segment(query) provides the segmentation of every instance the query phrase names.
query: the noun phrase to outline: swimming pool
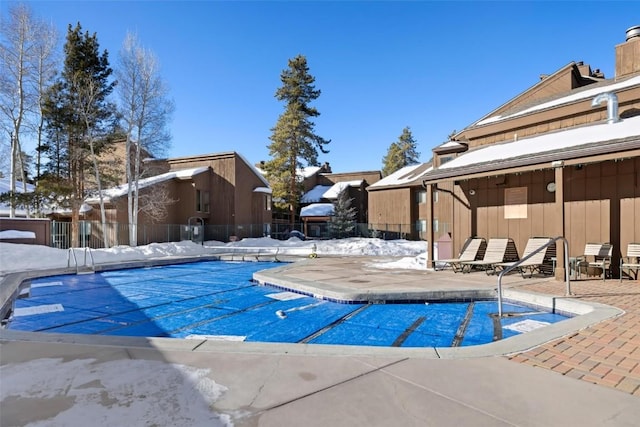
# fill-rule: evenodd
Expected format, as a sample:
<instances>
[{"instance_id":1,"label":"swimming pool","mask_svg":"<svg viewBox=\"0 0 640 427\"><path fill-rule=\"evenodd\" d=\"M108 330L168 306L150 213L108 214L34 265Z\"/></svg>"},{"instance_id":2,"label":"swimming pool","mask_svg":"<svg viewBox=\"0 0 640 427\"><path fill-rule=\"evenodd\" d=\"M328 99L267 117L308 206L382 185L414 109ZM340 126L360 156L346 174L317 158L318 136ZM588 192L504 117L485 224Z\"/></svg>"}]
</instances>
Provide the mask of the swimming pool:
<instances>
[{"instance_id":1,"label":"swimming pool","mask_svg":"<svg viewBox=\"0 0 640 427\"><path fill-rule=\"evenodd\" d=\"M108 271L93 274L54 276L35 279L28 282L28 292L15 302L14 311L7 327L13 330L64 333L152 337L197 338L254 342L270 342L403 347L451 347L483 344L506 338L566 319L563 315L533 310L529 307L504 303L503 310L508 316L499 319L496 301L472 301L440 303L410 302L387 304L337 303L285 290L258 285L251 280L254 272L283 265L279 263L207 261L165 266Z\"/></svg>"}]
</instances>

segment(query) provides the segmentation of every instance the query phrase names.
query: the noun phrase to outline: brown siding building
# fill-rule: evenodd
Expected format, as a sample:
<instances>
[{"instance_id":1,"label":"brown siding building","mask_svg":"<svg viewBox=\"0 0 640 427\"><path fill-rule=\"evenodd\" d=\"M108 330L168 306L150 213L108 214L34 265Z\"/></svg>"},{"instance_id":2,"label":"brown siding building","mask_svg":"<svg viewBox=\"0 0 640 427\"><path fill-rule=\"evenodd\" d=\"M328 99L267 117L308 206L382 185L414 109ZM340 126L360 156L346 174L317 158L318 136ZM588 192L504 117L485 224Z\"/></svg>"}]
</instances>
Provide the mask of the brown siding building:
<instances>
[{"instance_id":1,"label":"brown siding building","mask_svg":"<svg viewBox=\"0 0 640 427\"><path fill-rule=\"evenodd\" d=\"M259 172L239 154L235 152L222 153L176 158L154 161L156 167L168 172L141 180L140 194L155 194L166 202L166 216L160 221L164 224L175 224L203 226L204 240L219 240L226 241L233 236L237 238L252 237L261 237L269 234L271 225L271 191L267 182ZM107 199L107 223L115 223L128 224L127 209L127 189L124 185L106 191ZM92 220L100 220L99 213L98 198L87 201L94 209L88 213L85 219ZM151 216L142 214L139 218L139 224L147 224L153 222ZM122 244L126 236L119 235L117 243Z\"/></svg>"},{"instance_id":2,"label":"brown siding building","mask_svg":"<svg viewBox=\"0 0 640 427\"><path fill-rule=\"evenodd\" d=\"M327 164L325 167L319 169L317 173L305 177L303 184L306 191L301 198L301 216L303 232L309 237L330 237L327 233L327 226L331 216L324 212L318 215L313 213L317 205L327 205L335 202L340 192L345 191L351 202L351 207L355 208L355 222L359 224L367 223L368 213L368 201L367 188L381 179L381 173L377 171L368 171L341 173L331 173ZM319 209L323 212L327 209ZM310 215L304 212L311 212Z\"/></svg>"},{"instance_id":3,"label":"brown siding building","mask_svg":"<svg viewBox=\"0 0 640 427\"><path fill-rule=\"evenodd\" d=\"M429 196L428 223L448 222L455 254L469 236L512 238L521 254L529 237L541 236L552 237L563 236L569 241L569 257L581 256L587 242L613 243L612 275L617 276L618 261L624 253L628 243L640 241L640 135L640 26L628 29L626 41L616 47L616 76L609 80L583 63L571 63L549 76L545 76L535 85L453 136L452 140L434 149L434 169L420 177ZM426 236L432 246L428 256L433 261L433 244L440 236L435 227L428 227ZM563 253L558 250L558 265L563 265ZM563 278L564 269L557 268L557 278Z\"/></svg>"},{"instance_id":4,"label":"brown siding building","mask_svg":"<svg viewBox=\"0 0 640 427\"><path fill-rule=\"evenodd\" d=\"M435 148L431 162L405 168L369 187L369 221L380 230L413 228L409 236L429 241L429 263L432 264L439 240L448 240L453 256L460 252L468 237L477 236L487 238L511 237L521 255L529 237L562 237L567 238L570 258L582 255L587 242L612 243L614 248L611 275L618 276L618 261L625 253L628 243L640 242L640 158L640 26L627 29L626 40L615 47L616 68L614 78L607 78L600 72L581 62L572 62L550 75L542 75L536 84L454 135L452 139ZM557 265L563 266L563 251L557 251ZM564 268L557 268L556 275L563 278Z\"/></svg>"}]
</instances>

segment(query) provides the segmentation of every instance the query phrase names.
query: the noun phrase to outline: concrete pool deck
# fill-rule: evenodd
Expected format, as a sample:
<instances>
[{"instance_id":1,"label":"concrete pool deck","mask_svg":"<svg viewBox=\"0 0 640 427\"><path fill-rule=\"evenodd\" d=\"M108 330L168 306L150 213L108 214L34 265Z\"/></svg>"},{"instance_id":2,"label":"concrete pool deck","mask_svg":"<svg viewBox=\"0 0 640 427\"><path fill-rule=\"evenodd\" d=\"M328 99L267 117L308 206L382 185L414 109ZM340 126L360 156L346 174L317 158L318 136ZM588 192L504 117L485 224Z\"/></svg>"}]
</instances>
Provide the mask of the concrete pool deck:
<instances>
[{"instance_id":1,"label":"concrete pool deck","mask_svg":"<svg viewBox=\"0 0 640 427\"><path fill-rule=\"evenodd\" d=\"M209 376L228 390L211 405L215 412L230 415L235 426L303 425L308 426L401 425L405 426L513 425L526 426L551 425L612 426L637 425L640 413L640 283L636 281L601 280L591 279L572 282L573 297L565 298L565 284L548 277L523 279L518 275L506 275L503 281L506 296L509 292L550 296L554 301L587 302L602 310L603 320L574 329L569 333L551 338L537 337L538 343L521 343L519 351L497 351L447 355L432 349L374 348L289 344L269 344L190 340L126 338L24 333L0 330L0 365L25 370L28 363L45 358L61 358L66 361L95 359L94 365L113 361L150 360L210 369ZM292 264L258 275L260 279L283 286L293 285L331 297L373 294L375 298L393 294L412 295L423 292L491 292L496 286L497 278L483 273L455 274L451 271L383 270L371 267L374 258L324 257ZM67 390L45 400L11 395L11 386L0 379L3 399L0 405L0 425L9 426L50 419L71 406L85 403L73 400ZM126 406L127 402L115 402L105 398L104 405ZM613 310L601 304L617 307L623 311Z\"/></svg>"}]
</instances>

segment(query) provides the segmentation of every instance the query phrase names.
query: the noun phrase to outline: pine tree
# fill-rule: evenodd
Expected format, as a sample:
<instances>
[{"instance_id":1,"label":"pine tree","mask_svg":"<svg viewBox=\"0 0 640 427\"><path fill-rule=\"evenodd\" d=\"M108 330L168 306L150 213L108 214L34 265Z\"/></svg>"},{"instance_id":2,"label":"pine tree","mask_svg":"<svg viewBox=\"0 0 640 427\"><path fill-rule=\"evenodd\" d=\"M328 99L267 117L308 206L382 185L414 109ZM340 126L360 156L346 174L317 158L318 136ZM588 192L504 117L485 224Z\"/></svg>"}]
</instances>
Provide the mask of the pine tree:
<instances>
[{"instance_id":1,"label":"pine tree","mask_svg":"<svg viewBox=\"0 0 640 427\"><path fill-rule=\"evenodd\" d=\"M383 176L387 176L406 166L419 163L419 157L420 153L417 150L417 143L412 134L409 127L405 127L402 132L398 140L390 145L387 153L383 159L383 168L382 170Z\"/></svg>"},{"instance_id":2,"label":"pine tree","mask_svg":"<svg viewBox=\"0 0 640 427\"><path fill-rule=\"evenodd\" d=\"M330 141L322 138L314 133L314 123L311 119L320 115L316 108L308 105L320 96L320 90L316 90L314 85L315 79L310 73L305 56L299 55L288 61L288 69L283 70L280 78L283 85L276 91L275 98L285 103L285 110L279 117L270 137L271 143L268 147L272 159L266 162L264 167L273 192L273 198L276 208L289 210L290 222L293 226L302 193L302 188L297 175L297 169L309 165L318 165L318 150L323 153L328 153L325 147Z\"/></svg>"},{"instance_id":3,"label":"pine tree","mask_svg":"<svg viewBox=\"0 0 640 427\"><path fill-rule=\"evenodd\" d=\"M65 157L53 165L48 165L47 172L53 172L56 179L53 186L59 189L65 197L60 199L72 210L72 243L75 247L78 243L78 231L79 211L88 190L85 186L88 177L93 171L98 187L100 182L96 159L113 142L107 135L115 124L115 107L109 104L108 98L114 87L116 82L108 82L113 71L109 66L107 50L99 54L99 45L96 34L83 33L79 22L74 29L69 25L64 51L65 55L63 71L59 80L53 85L46 98L43 111L48 135L54 137L54 143L47 146L56 148L54 155ZM53 171L51 166L65 168ZM46 154L51 159L50 153Z\"/></svg>"},{"instance_id":4,"label":"pine tree","mask_svg":"<svg viewBox=\"0 0 640 427\"><path fill-rule=\"evenodd\" d=\"M329 231L332 237L337 238L343 238L348 237L355 227L356 208L352 206L353 198L349 198L347 188L344 188L339 194L334 204L334 213L328 225Z\"/></svg>"}]
</instances>

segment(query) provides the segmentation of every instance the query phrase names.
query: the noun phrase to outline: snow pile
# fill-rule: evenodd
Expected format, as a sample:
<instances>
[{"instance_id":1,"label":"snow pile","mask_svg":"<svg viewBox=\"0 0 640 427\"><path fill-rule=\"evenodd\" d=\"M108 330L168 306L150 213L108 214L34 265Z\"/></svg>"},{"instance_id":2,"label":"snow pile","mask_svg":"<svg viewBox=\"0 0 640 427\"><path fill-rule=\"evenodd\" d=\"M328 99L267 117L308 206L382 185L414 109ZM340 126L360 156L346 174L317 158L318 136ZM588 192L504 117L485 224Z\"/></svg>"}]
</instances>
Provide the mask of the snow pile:
<instances>
[{"instance_id":1,"label":"snow pile","mask_svg":"<svg viewBox=\"0 0 640 427\"><path fill-rule=\"evenodd\" d=\"M224 248L278 248L280 254L300 255L305 256L315 251L320 256L379 256L412 257L396 261L394 267L390 267L388 263L382 263L382 268L424 268L426 255L427 245L424 241L393 240L387 241L379 239L357 238L326 240L310 240L302 241L295 237L285 241L264 237L266 238L249 238L236 242L227 243L210 240L202 245L187 241L167 243L154 243L139 247L119 246L107 249L91 249L91 255L96 263L107 263L135 261L151 258L164 258L180 256L195 256L215 253ZM59 249L36 245L4 243L0 242L0 275L18 271L57 268L66 268L69 264L70 250ZM84 257L88 256L84 248L75 248L74 252L79 264L84 264ZM76 265L72 259L70 265Z\"/></svg>"}]
</instances>

